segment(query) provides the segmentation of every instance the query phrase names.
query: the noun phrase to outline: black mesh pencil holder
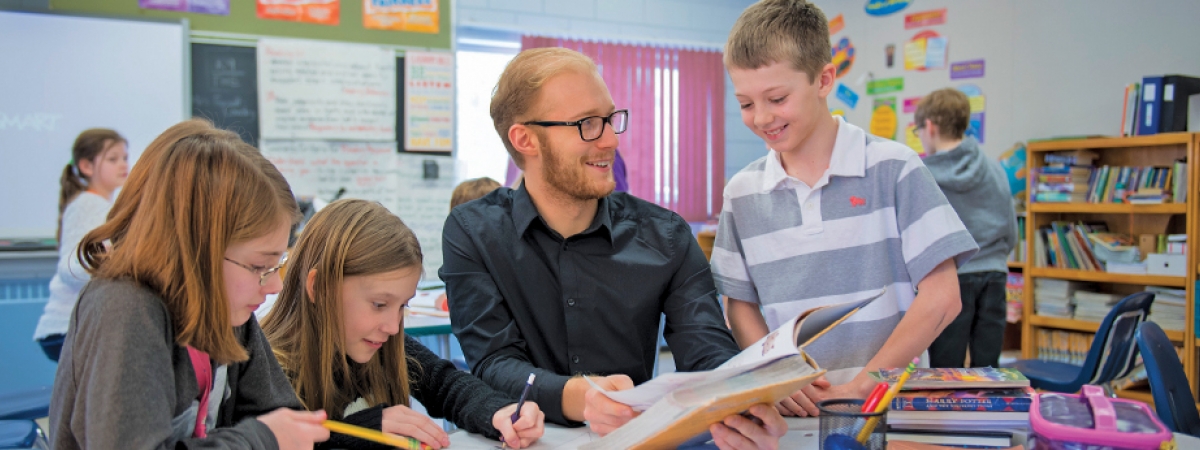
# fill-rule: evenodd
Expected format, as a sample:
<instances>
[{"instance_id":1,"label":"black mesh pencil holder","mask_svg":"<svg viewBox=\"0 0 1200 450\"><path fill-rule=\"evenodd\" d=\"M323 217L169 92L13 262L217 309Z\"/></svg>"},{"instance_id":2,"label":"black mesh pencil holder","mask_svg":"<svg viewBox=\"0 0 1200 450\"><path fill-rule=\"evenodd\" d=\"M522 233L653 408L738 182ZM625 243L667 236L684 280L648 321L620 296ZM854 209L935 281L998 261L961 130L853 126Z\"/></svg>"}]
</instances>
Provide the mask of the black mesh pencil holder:
<instances>
[{"instance_id":1,"label":"black mesh pencil holder","mask_svg":"<svg viewBox=\"0 0 1200 450\"><path fill-rule=\"evenodd\" d=\"M887 428L886 417L886 411L877 413L863 413L861 410L864 400L858 399L833 399L819 402L817 405L820 411L819 417L821 450L884 450L886 446L885 432ZM865 444L859 444L857 438L866 426L873 422L873 428Z\"/></svg>"}]
</instances>

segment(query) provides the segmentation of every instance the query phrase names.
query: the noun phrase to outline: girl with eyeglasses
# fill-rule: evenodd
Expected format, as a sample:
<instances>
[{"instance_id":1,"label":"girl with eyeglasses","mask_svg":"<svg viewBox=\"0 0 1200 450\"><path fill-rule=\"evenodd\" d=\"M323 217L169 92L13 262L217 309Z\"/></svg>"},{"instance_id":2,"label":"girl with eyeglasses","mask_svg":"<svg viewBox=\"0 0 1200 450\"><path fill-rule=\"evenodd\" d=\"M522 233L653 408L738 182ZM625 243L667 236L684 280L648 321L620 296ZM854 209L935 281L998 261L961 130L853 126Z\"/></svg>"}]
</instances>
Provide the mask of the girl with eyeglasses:
<instances>
[{"instance_id":1,"label":"girl with eyeglasses","mask_svg":"<svg viewBox=\"0 0 1200 450\"><path fill-rule=\"evenodd\" d=\"M450 444L447 434L429 418L408 408L410 395L420 401L433 416L445 417L466 430L504 441L512 448L528 447L543 434L544 415L533 401L525 402L515 423L512 418L517 409L516 400L495 391L467 372L460 371L450 362L440 358L403 331L403 316L422 273L422 254L417 238L401 220L377 203L360 200L338 200L312 216L293 250L281 293L263 321L263 327L298 396L308 408L328 410L331 417L349 423L415 439L437 450ZM389 447L335 433L323 447L357 449L372 449Z\"/></svg>"},{"instance_id":2,"label":"girl with eyeglasses","mask_svg":"<svg viewBox=\"0 0 1200 450\"><path fill-rule=\"evenodd\" d=\"M54 385L50 413L50 436L56 449L97 448L311 448L314 442L328 440L324 412L295 411L302 408L252 314L267 294L279 292L281 283L274 271L286 249L289 231L299 218L298 208L285 179L266 159L231 132L215 129L206 121L190 120L171 127L151 143L134 168L106 223L82 237L78 255L94 278L82 291L72 316Z\"/></svg>"}]
</instances>

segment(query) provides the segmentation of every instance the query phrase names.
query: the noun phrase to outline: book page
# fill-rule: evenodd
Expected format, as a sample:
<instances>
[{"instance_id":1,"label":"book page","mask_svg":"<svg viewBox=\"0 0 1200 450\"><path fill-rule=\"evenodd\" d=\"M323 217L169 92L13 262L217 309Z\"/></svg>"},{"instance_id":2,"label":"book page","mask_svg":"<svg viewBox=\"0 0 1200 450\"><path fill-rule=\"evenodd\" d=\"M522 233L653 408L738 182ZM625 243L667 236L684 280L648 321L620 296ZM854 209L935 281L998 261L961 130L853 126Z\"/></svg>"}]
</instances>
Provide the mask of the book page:
<instances>
[{"instance_id":1,"label":"book page","mask_svg":"<svg viewBox=\"0 0 1200 450\"><path fill-rule=\"evenodd\" d=\"M882 288L862 300L849 302L815 309L803 318L795 332L794 341L797 346L802 347L807 346L826 331L882 296L886 292L886 288Z\"/></svg>"},{"instance_id":2,"label":"book page","mask_svg":"<svg viewBox=\"0 0 1200 450\"><path fill-rule=\"evenodd\" d=\"M583 377L589 382L590 386L615 401L628 405L636 411L645 411L668 394L683 386L705 384L728 378L752 369L771 361L771 359L760 359L755 366L737 366L706 371L692 372L677 372L664 374L631 389L616 391L608 391L596 384L588 377Z\"/></svg>"}]
</instances>

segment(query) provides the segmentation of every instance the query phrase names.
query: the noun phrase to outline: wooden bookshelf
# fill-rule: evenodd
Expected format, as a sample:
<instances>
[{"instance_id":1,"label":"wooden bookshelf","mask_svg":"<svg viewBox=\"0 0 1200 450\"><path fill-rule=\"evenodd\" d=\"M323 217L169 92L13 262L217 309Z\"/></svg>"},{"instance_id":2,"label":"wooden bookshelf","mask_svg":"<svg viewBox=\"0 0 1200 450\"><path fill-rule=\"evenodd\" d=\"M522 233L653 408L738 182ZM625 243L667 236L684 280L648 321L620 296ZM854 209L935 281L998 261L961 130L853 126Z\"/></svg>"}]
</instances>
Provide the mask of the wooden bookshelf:
<instances>
[{"instance_id":1,"label":"wooden bookshelf","mask_svg":"<svg viewBox=\"0 0 1200 450\"><path fill-rule=\"evenodd\" d=\"M1097 331L1100 323L1094 322L1037 315L1032 315L1028 319L1031 325L1043 328L1049 328L1094 333ZM1170 340L1177 343L1182 343L1185 339L1184 332L1175 330L1163 330Z\"/></svg>"},{"instance_id":2,"label":"wooden bookshelf","mask_svg":"<svg viewBox=\"0 0 1200 450\"><path fill-rule=\"evenodd\" d=\"M1099 271L1091 271L1071 269L1036 267L1030 267L1027 272L1034 278L1052 278L1086 282L1115 283L1154 286L1161 286L1182 288L1187 286L1188 276L1169 276L1114 273Z\"/></svg>"},{"instance_id":3,"label":"wooden bookshelf","mask_svg":"<svg viewBox=\"0 0 1200 450\"><path fill-rule=\"evenodd\" d=\"M1187 328L1183 331L1166 331L1167 337L1182 349L1184 368L1195 394L1200 376L1198 368L1200 357L1194 332L1196 284L1200 274L1200 261L1194 255L1200 254L1200 206L1197 200L1200 183L1200 133L1168 133L1148 136L1122 137L1109 137L1031 142L1027 147L1026 236L1025 294L1022 315L1022 358L1036 358L1038 353L1036 337L1039 329L1075 331L1094 333L1100 324L1094 322L1038 316L1035 303L1036 278L1050 278L1095 283L1097 290L1124 296L1150 286L1163 286L1186 290L1185 321ZM1111 231L1136 235L1143 234L1184 233L1188 234L1187 267L1196 267L1183 276L1138 275L1043 267L1036 267L1036 231L1056 221L1077 222L1097 221L1106 223ZM1185 202L1156 204L1099 203L1034 203L1037 170L1043 165L1046 153L1089 149L1098 156L1092 166L1172 166L1177 159L1187 161L1187 197ZM1148 389L1117 392L1120 396L1151 402Z\"/></svg>"},{"instance_id":4,"label":"wooden bookshelf","mask_svg":"<svg viewBox=\"0 0 1200 450\"><path fill-rule=\"evenodd\" d=\"M1186 214L1188 205L1177 203L1149 204L1105 203L1034 203L1028 208L1035 213L1087 213L1110 214Z\"/></svg>"}]
</instances>

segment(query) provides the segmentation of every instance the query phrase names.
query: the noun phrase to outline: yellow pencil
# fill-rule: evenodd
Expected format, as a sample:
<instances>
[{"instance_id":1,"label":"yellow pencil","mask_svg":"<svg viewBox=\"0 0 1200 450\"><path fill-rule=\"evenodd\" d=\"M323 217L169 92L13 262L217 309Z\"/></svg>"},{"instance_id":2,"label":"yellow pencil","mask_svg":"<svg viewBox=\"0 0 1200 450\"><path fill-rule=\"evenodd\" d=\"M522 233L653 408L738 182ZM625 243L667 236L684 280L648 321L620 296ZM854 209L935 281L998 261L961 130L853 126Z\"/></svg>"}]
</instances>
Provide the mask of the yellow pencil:
<instances>
[{"instance_id":1,"label":"yellow pencil","mask_svg":"<svg viewBox=\"0 0 1200 450\"><path fill-rule=\"evenodd\" d=\"M915 358L910 363L894 385L888 390L880 401L874 412L879 413L886 411L894 398L908 379L915 371L920 358ZM878 424L879 420L878 416L869 419L857 437L858 442L865 445L870 436Z\"/></svg>"},{"instance_id":2,"label":"yellow pencil","mask_svg":"<svg viewBox=\"0 0 1200 450\"><path fill-rule=\"evenodd\" d=\"M321 424L326 428L333 432L375 442L400 448L406 450L432 450L432 447L413 438L386 434L376 430L361 427L331 420L326 420Z\"/></svg>"}]
</instances>

